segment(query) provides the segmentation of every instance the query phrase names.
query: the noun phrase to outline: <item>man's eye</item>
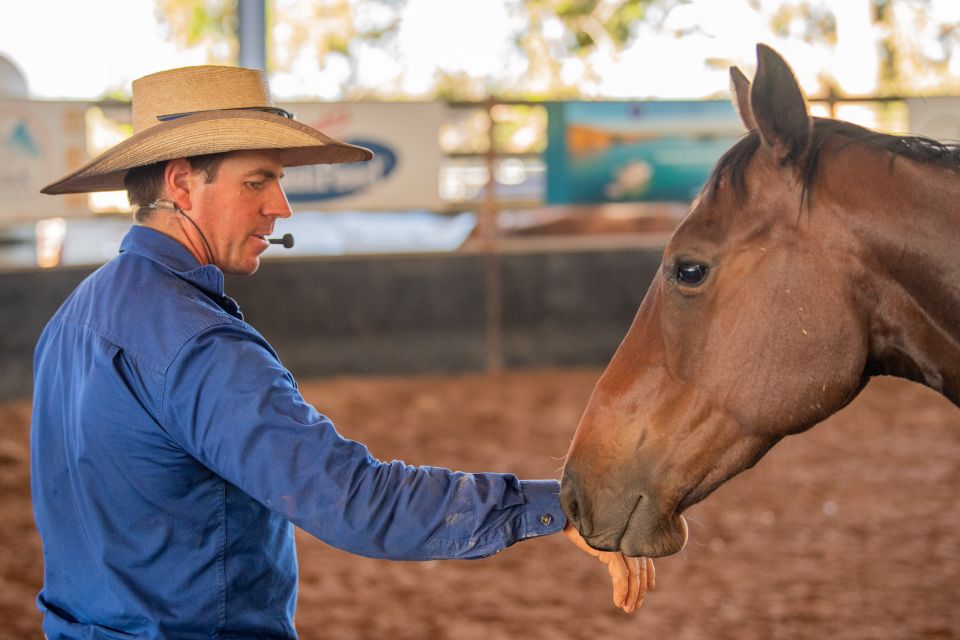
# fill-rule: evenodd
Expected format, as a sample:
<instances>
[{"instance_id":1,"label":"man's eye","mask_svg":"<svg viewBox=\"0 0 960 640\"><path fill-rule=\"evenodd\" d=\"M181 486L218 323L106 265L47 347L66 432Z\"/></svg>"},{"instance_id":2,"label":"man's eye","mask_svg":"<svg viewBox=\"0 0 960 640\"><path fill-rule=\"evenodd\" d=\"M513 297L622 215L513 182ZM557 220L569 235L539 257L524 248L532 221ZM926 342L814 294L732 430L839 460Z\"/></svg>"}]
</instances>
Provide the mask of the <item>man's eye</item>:
<instances>
[{"instance_id":1,"label":"man's eye","mask_svg":"<svg viewBox=\"0 0 960 640\"><path fill-rule=\"evenodd\" d=\"M700 284L706 276L708 269L707 265L699 263L687 262L682 262L677 265L676 275L677 281L689 286L694 286Z\"/></svg>"},{"instance_id":2,"label":"man's eye","mask_svg":"<svg viewBox=\"0 0 960 640\"><path fill-rule=\"evenodd\" d=\"M249 181L245 183L248 187L254 190L261 190L265 184L260 181Z\"/></svg>"}]
</instances>

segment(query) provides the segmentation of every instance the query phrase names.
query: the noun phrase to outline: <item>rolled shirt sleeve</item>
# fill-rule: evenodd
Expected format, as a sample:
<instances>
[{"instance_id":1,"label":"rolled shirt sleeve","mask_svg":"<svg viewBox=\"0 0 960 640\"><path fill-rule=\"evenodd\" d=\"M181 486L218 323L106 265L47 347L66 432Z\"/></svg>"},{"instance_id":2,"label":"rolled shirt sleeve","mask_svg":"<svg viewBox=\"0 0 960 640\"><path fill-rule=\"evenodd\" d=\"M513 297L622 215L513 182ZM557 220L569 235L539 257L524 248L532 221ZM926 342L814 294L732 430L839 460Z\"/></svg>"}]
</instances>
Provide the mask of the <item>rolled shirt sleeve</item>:
<instances>
[{"instance_id":1,"label":"rolled shirt sleeve","mask_svg":"<svg viewBox=\"0 0 960 640\"><path fill-rule=\"evenodd\" d=\"M302 398L294 380L265 340L245 325L219 325L200 332L185 344L166 372L160 416L163 429L197 460L271 510L332 546L368 557L413 560L486 557L522 539L553 533L562 529L566 521L559 504L559 483L552 480L521 481L511 474L454 472L447 469L376 460L364 445L339 436L333 424Z\"/></svg>"}]
</instances>

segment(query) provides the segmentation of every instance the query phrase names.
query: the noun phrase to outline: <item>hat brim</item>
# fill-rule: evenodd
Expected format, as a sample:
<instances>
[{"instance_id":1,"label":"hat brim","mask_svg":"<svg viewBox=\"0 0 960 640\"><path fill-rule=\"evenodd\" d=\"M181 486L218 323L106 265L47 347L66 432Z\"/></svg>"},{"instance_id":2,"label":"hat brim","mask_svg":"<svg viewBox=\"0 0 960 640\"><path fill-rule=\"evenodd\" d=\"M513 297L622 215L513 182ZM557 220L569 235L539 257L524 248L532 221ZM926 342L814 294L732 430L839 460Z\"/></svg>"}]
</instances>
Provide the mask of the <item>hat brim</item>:
<instances>
[{"instance_id":1,"label":"hat brim","mask_svg":"<svg viewBox=\"0 0 960 640\"><path fill-rule=\"evenodd\" d=\"M203 112L161 123L135 135L108 150L84 166L40 190L47 195L123 190L125 176L130 169L176 158L243 150L279 150L282 165L287 167L307 165L360 162L372 159L374 153L368 149L335 140L300 122L261 111L251 110L219 110Z\"/></svg>"}]
</instances>

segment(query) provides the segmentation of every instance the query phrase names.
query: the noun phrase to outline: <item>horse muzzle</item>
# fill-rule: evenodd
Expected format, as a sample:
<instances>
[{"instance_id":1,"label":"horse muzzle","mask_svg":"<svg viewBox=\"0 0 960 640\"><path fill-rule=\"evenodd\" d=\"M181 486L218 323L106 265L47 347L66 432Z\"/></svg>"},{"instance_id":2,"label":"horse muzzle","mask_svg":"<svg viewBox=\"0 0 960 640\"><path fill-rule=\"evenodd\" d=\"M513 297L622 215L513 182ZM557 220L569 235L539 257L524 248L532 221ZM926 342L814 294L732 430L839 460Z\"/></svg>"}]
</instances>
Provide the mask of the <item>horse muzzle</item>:
<instances>
[{"instance_id":1,"label":"horse muzzle","mask_svg":"<svg viewBox=\"0 0 960 640\"><path fill-rule=\"evenodd\" d=\"M686 522L674 505L668 508L662 507L652 491L643 491L643 483L624 483L612 482L608 485L585 481L567 461L562 478L560 500L569 522L575 526L589 546L602 551L619 551L629 556L660 557L674 554L681 550L687 541L688 531Z\"/></svg>"}]
</instances>

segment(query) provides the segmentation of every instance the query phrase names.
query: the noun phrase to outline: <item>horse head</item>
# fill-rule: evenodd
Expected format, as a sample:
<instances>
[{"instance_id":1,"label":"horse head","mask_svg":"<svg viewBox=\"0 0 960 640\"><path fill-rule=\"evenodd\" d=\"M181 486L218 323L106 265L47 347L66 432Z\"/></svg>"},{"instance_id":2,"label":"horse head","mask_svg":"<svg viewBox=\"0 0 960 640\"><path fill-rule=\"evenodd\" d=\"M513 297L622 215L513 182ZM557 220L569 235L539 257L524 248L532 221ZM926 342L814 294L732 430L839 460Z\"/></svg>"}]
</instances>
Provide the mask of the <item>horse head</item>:
<instances>
[{"instance_id":1,"label":"horse head","mask_svg":"<svg viewBox=\"0 0 960 640\"><path fill-rule=\"evenodd\" d=\"M894 206L900 196L892 188L891 152L852 142L838 131L872 132L836 121L811 117L802 91L787 63L772 49L759 44L757 71L752 85L737 68L731 69L734 101L748 133L724 155L664 251L662 263L627 334L595 388L570 447L564 469L561 498L569 519L592 547L641 557L674 554L686 543L687 527L681 514L733 476L751 467L784 436L804 431L849 403L879 368L873 354L877 344L871 261L881 256L866 244L872 228L856 211ZM913 171L907 161L897 171Z\"/></svg>"}]
</instances>

